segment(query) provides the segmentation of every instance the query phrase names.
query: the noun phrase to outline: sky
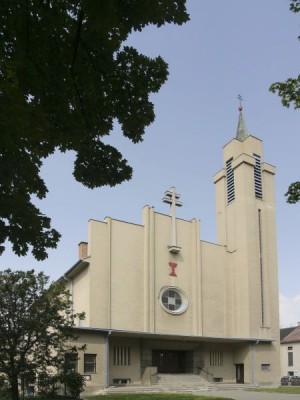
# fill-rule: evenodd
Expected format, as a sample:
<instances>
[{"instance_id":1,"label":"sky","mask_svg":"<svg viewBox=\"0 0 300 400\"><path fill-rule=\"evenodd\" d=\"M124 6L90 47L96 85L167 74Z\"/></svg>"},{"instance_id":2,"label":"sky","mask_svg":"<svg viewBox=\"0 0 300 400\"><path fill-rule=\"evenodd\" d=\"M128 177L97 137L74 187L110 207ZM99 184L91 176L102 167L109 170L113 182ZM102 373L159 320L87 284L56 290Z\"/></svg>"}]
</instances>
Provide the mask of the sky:
<instances>
[{"instance_id":1,"label":"sky","mask_svg":"<svg viewBox=\"0 0 300 400\"><path fill-rule=\"evenodd\" d=\"M288 205L284 195L290 183L300 179L300 138L299 133L300 111L283 107L278 96L269 92L269 86L275 82L299 75L299 55L300 15L289 12L289 0L217 0L213 1L187 0L187 6L191 21L182 26L167 25L160 28L148 27L141 32L132 34L127 44L136 47L138 51L150 57L162 56L169 65L169 79L157 94L150 95L155 107L156 120L147 130L142 143L135 145L123 136L117 123L108 141L120 150L134 170L132 180L112 188L108 187L90 190L75 181L72 174L74 153L61 154L57 153L45 160L41 174L49 190L47 198L38 203L39 208L52 219L52 226L63 235L57 249L49 251L48 259L39 263L32 256L20 257L13 254L8 245L7 249L0 259L0 268L31 269L44 272L53 280L57 279L78 260L78 242L87 240L87 224L89 219L103 220L106 216L135 223L141 223L141 211L144 205L154 206L156 212L169 213L168 206L162 202L163 193L173 185L180 194L184 206L177 210L177 216L188 220L195 218L201 219L201 240L216 242L215 194L212 176L222 168L222 147L235 137L238 119L238 93L243 97L243 114L249 133L263 140L265 161L277 167L276 182L276 194L280 312L281 326L289 326L300 321L300 234L300 204Z\"/></svg>"}]
</instances>

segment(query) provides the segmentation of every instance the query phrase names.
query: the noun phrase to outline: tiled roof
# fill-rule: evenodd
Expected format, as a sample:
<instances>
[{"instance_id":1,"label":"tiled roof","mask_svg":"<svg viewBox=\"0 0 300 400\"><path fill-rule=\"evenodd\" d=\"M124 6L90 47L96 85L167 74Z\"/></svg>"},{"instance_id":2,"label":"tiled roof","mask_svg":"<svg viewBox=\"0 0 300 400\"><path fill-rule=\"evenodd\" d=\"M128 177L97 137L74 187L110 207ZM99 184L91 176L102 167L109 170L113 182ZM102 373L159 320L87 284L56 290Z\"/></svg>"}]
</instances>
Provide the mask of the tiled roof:
<instances>
[{"instance_id":1,"label":"tiled roof","mask_svg":"<svg viewBox=\"0 0 300 400\"><path fill-rule=\"evenodd\" d=\"M282 328L280 330L280 339L281 341L292 332L295 328L295 325L294 327Z\"/></svg>"},{"instance_id":2,"label":"tiled roof","mask_svg":"<svg viewBox=\"0 0 300 400\"><path fill-rule=\"evenodd\" d=\"M286 335L282 341L281 339L281 343L291 343L300 342L300 326L298 326L292 330L287 336Z\"/></svg>"}]
</instances>

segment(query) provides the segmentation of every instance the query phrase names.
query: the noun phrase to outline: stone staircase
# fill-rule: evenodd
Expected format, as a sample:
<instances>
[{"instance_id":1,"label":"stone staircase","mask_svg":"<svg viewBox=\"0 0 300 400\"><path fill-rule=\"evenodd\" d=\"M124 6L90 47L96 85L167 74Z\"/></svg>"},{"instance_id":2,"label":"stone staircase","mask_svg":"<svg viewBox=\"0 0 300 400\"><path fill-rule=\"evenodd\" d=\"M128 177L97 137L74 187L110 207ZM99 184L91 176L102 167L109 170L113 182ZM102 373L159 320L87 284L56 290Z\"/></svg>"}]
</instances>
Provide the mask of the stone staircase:
<instances>
[{"instance_id":1,"label":"stone staircase","mask_svg":"<svg viewBox=\"0 0 300 400\"><path fill-rule=\"evenodd\" d=\"M119 386L111 386L105 389L91 390L86 390L81 397L85 398L90 395L101 394L128 393L147 393L170 392L178 392L187 393L217 390L240 390L257 387L257 385L242 384L230 383L208 382L198 375L190 374L157 374L157 383L150 386L129 385Z\"/></svg>"},{"instance_id":2,"label":"stone staircase","mask_svg":"<svg viewBox=\"0 0 300 400\"><path fill-rule=\"evenodd\" d=\"M161 391L167 390L170 391L186 391L184 392L199 390L199 389L206 390L215 388L215 384L208 382L198 375L192 374L157 374L157 383L153 387L161 388Z\"/></svg>"}]
</instances>

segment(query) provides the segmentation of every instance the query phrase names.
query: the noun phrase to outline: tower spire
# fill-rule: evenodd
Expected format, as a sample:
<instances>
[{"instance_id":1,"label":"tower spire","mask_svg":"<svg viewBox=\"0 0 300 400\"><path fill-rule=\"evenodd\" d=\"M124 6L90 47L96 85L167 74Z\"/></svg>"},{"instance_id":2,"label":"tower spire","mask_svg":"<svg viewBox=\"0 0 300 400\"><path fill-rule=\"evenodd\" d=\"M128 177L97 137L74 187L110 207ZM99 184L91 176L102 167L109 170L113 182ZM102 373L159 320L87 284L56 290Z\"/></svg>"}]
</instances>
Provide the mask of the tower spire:
<instances>
[{"instance_id":1,"label":"tower spire","mask_svg":"<svg viewBox=\"0 0 300 400\"><path fill-rule=\"evenodd\" d=\"M242 141L244 141L249 135L246 126L243 116L242 111L243 111L242 102L243 100L241 95L238 95L237 97L239 101L239 117L237 130L236 135L236 139Z\"/></svg>"}]
</instances>

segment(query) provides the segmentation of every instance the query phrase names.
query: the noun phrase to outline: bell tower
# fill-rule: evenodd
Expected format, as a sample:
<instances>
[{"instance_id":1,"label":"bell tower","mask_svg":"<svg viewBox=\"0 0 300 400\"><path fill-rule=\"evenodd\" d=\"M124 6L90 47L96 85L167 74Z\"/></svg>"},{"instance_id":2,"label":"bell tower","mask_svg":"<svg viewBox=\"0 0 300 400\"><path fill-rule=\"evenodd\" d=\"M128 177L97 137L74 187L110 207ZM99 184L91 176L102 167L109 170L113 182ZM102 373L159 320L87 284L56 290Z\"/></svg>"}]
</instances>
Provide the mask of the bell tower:
<instances>
[{"instance_id":1,"label":"bell tower","mask_svg":"<svg viewBox=\"0 0 300 400\"><path fill-rule=\"evenodd\" d=\"M240 337L244 336L265 338L272 337L279 328L277 256L274 184L275 167L263 161L263 148L262 141L248 133L240 104L236 137L223 147L223 169L213 177L216 189L217 243L226 247L227 253L227 271L226 294L228 310L227 321L228 333Z\"/></svg>"}]
</instances>

